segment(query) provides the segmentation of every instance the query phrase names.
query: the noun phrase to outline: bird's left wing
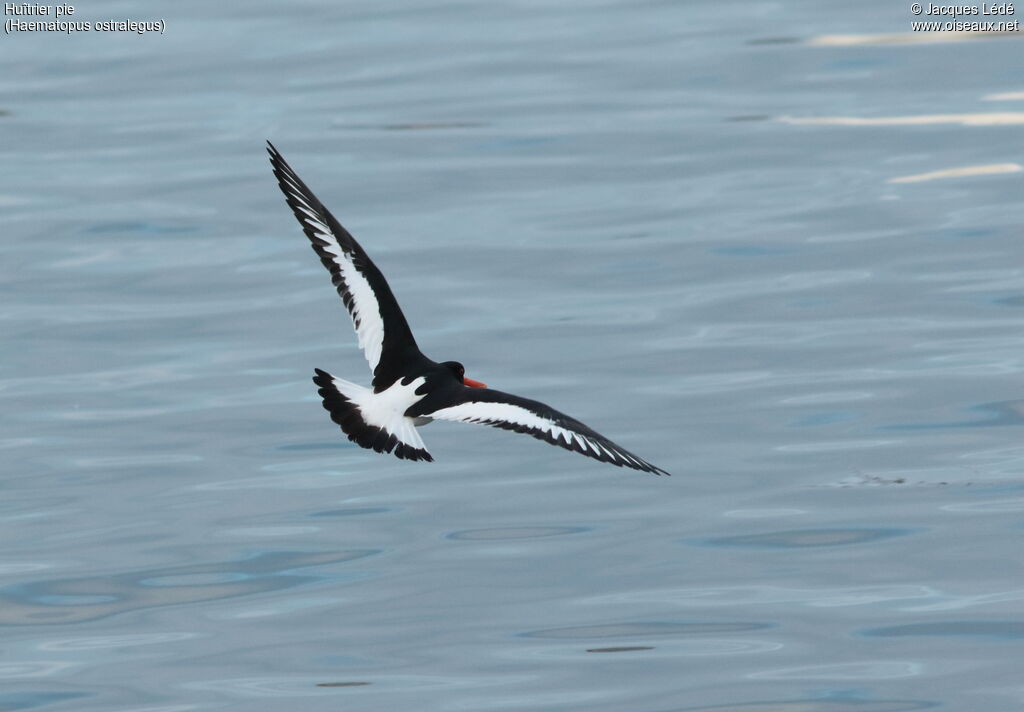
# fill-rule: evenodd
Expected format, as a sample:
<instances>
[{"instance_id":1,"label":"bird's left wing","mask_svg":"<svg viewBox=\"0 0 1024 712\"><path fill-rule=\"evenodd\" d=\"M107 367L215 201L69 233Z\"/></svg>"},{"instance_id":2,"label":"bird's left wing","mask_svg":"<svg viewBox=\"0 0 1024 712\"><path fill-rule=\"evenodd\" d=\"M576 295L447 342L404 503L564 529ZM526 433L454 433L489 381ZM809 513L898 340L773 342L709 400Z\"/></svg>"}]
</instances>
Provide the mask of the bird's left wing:
<instances>
[{"instance_id":1,"label":"bird's left wing","mask_svg":"<svg viewBox=\"0 0 1024 712\"><path fill-rule=\"evenodd\" d=\"M374 375L373 384L380 389L386 388L401 376L401 366L405 360L419 354L413 335L397 301L382 274L363 249L298 176L272 144L268 140L268 151L275 175L288 203L324 265L331 274L332 280L352 319L360 346Z\"/></svg>"},{"instance_id":2,"label":"bird's left wing","mask_svg":"<svg viewBox=\"0 0 1024 712\"><path fill-rule=\"evenodd\" d=\"M656 474L671 474L619 446L582 423L540 402L487 388L471 388L463 386L452 400L430 412L418 412L414 414L433 419L482 424L526 434L549 443L577 452L600 461Z\"/></svg>"}]
</instances>

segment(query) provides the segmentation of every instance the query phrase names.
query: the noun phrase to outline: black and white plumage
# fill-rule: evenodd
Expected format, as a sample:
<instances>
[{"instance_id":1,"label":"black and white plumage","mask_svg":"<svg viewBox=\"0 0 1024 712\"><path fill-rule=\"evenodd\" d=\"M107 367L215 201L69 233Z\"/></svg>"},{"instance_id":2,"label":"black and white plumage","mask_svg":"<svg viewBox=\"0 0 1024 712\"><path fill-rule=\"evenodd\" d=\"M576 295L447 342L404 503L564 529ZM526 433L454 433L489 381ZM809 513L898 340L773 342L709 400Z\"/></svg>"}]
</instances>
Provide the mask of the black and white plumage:
<instances>
[{"instance_id":1,"label":"black and white plumage","mask_svg":"<svg viewBox=\"0 0 1024 712\"><path fill-rule=\"evenodd\" d=\"M271 143L267 143L273 170L288 203L327 270L353 321L359 344L373 373L372 390L349 382L316 368L315 379L324 407L350 440L365 448L411 460L433 460L415 427L437 420L477 423L523 433L603 462L657 474L670 473L625 450L586 425L542 403L491 389L465 376L463 365L454 361L435 363L420 352L409 326L385 278L363 249L303 182Z\"/></svg>"}]
</instances>

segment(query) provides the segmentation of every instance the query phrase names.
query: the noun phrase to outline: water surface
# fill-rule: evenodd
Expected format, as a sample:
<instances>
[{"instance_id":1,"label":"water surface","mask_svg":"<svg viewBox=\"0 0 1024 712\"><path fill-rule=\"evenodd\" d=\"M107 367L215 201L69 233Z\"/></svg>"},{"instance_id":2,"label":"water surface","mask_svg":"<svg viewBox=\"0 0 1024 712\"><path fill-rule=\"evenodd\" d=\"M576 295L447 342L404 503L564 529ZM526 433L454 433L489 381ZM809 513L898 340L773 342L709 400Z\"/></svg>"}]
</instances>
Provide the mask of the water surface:
<instances>
[{"instance_id":1,"label":"water surface","mask_svg":"<svg viewBox=\"0 0 1024 712\"><path fill-rule=\"evenodd\" d=\"M659 2L298 4L96 3L76 9L81 19L167 19L165 35L5 35L1 86L1 262L0 495L0 709L91 712L247 709L856 712L1019 708L1024 583L1017 565L1024 513L1021 379L1024 369L1021 132L1023 54L1014 36L922 43L909 36L911 15L903 5ZM427 355L464 361L471 377L558 406L674 474L664 479L617 469L502 431L438 423L422 431L436 463L406 463L351 446L323 413L310 380L314 366L362 383L370 379L344 311L273 182L261 145L269 137L386 272Z\"/></svg>"}]
</instances>

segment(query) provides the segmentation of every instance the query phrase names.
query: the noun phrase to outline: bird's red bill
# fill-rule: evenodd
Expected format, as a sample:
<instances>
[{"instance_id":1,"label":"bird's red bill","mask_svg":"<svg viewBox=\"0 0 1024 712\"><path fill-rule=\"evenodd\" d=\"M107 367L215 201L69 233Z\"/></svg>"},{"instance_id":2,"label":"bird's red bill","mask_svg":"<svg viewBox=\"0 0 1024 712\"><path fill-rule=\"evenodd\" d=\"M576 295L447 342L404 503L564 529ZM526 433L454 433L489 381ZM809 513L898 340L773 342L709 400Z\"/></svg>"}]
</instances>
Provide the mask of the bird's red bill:
<instances>
[{"instance_id":1,"label":"bird's red bill","mask_svg":"<svg viewBox=\"0 0 1024 712\"><path fill-rule=\"evenodd\" d=\"M463 381L465 385L474 388L487 388L486 384L464 376Z\"/></svg>"}]
</instances>

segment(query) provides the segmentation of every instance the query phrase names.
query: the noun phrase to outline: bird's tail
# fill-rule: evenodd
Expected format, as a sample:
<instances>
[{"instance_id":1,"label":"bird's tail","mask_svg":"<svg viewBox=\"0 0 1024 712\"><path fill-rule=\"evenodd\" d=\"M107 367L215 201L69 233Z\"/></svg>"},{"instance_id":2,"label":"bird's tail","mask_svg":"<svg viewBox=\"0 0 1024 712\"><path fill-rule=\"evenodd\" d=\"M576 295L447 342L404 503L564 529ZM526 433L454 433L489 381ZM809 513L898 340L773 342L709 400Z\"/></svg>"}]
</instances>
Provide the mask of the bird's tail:
<instances>
[{"instance_id":1,"label":"bird's tail","mask_svg":"<svg viewBox=\"0 0 1024 712\"><path fill-rule=\"evenodd\" d=\"M369 423L364 419L359 403L366 403L374 395L371 389L337 378L322 370L315 369L314 383L319 386L318 392L322 399L323 406L330 414L332 419L348 437L348 439L364 448L372 449L379 453L392 453L401 459L432 461L432 457L424 446L410 419L403 418L397 433Z\"/></svg>"}]
</instances>

